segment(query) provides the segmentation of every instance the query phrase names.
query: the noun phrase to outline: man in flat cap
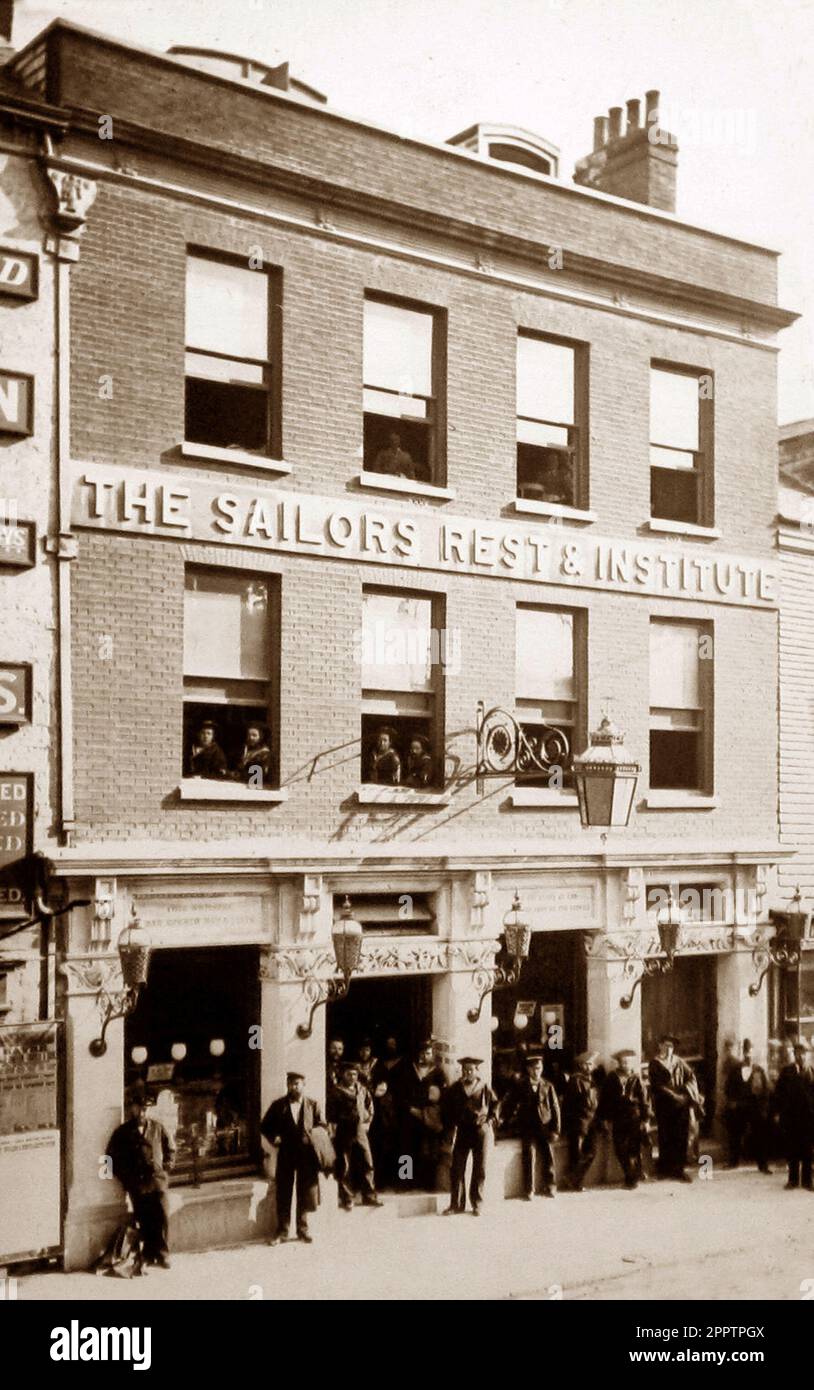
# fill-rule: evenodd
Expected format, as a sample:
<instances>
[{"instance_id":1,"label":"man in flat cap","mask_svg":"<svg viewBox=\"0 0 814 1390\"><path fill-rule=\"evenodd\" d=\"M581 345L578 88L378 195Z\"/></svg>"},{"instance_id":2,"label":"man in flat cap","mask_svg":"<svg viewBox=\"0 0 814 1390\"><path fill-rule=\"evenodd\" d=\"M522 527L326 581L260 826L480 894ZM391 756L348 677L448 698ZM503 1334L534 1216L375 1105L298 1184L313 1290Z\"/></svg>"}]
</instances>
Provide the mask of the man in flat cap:
<instances>
[{"instance_id":1,"label":"man in flat cap","mask_svg":"<svg viewBox=\"0 0 814 1390\"><path fill-rule=\"evenodd\" d=\"M483 1059L463 1056L460 1060L462 1077L447 1088L442 1098L442 1120L446 1140L452 1143L450 1203L444 1214L464 1213L466 1209L466 1170L468 1157L472 1156L469 1197L473 1215L479 1216L484 1194L487 1155L497 1111L497 1099L494 1093L478 1074Z\"/></svg>"},{"instance_id":2,"label":"man in flat cap","mask_svg":"<svg viewBox=\"0 0 814 1390\"><path fill-rule=\"evenodd\" d=\"M288 1239L293 1192L296 1187L296 1224L297 1240L310 1244L312 1239L308 1231L308 1215L316 1210L319 1203L319 1179L320 1162L314 1146L314 1131L322 1128L327 1139L327 1131L318 1102L305 1095L305 1076L302 1072L288 1071L286 1080L287 1086L286 1094L272 1103L261 1121L261 1134L270 1146L277 1150L276 1187L277 1231L270 1244L277 1246Z\"/></svg>"},{"instance_id":3,"label":"man in flat cap","mask_svg":"<svg viewBox=\"0 0 814 1390\"><path fill-rule=\"evenodd\" d=\"M143 1274L145 1262L166 1269L170 1268L168 1241L169 1210L167 1201L168 1173L175 1156L174 1146L163 1125L158 1120L147 1118L147 1096L143 1083L137 1083L126 1092L125 1103L127 1118L113 1133L107 1147L114 1176L120 1181L131 1202L134 1220L140 1235L140 1248L135 1265L135 1274Z\"/></svg>"},{"instance_id":4,"label":"man in flat cap","mask_svg":"<svg viewBox=\"0 0 814 1390\"><path fill-rule=\"evenodd\" d=\"M507 1125L515 1124L521 1140L521 1148L524 1200L531 1201L534 1193L534 1160L536 1155L543 1196L550 1197L557 1195L553 1151L553 1142L559 1135L561 1127L561 1115L559 1102L554 1085L543 1075L543 1059L540 1053L529 1052L525 1058L525 1076L506 1095L501 1110L501 1117Z\"/></svg>"},{"instance_id":5,"label":"man in flat cap","mask_svg":"<svg viewBox=\"0 0 814 1390\"><path fill-rule=\"evenodd\" d=\"M368 1134L373 1115L373 1102L369 1090L359 1079L359 1068L353 1060L342 1061L339 1081L329 1092L327 1105L328 1119L333 1131L336 1154L336 1173L340 1208L351 1211L354 1204L354 1175L358 1176L364 1205L378 1207L383 1205L376 1192L374 1180L374 1168Z\"/></svg>"},{"instance_id":6,"label":"man in flat cap","mask_svg":"<svg viewBox=\"0 0 814 1390\"><path fill-rule=\"evenodd\" d=\"M671 1178L690 1183L693 1179L686 1169L691 1131L695 1118L703 1113L703 1102L693 1070L675 1051L678 1041L673 1035L665 1034L659 1040L657 1055L650 1062L649 1077L658 1130L658 1155L657 1173L660 1178Z\"/></svg>"},{"instance_id":7,"label":"man in flat cap","mask_svg":"<svg viewBox=\"0 0 814 1390\"><path fill-rule=\"evenodd\" d=\"M646 1140L650 1108L642 1078L635 1064L636 1052L632 1049L621 1049L613 1055L618 1069L608 1074L601 1091L597 1115L599 1120L610 1125L615 1154L622 1170L625 1187L629 1190L636 1189L643 1176L642 1153Z\"/></svg>"},{"instance_id":8,"label":"man in flat cap","mask_svg":"<svg viewBox=\"0 0 814 1390\"><path fill-rule=\"evenodd\" d=\"M568 1143L569 1165L569 1179L572 1190L579 1192L583 1191L583 1182L596 1154L597 1136L596 1116L598 1105L598 1089L593 1075L598 1058L596 1053L584 1050L576 1059L576 1068L568 1078L563 1101L563 1127Z\"/></svg>"}]
</instances>

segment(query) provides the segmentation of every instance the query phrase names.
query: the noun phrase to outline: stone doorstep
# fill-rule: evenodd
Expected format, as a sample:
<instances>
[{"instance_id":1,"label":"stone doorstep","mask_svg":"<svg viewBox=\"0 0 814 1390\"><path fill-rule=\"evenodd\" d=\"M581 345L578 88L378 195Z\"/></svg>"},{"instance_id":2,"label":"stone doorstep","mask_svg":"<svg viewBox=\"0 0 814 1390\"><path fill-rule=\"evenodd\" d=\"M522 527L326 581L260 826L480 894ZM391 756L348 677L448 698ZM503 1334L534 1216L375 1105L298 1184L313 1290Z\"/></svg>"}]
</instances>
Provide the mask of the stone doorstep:
<instances>
[{"instance_id":1,"label":"stone doorstep","mask_svg":"<svg viewBox=\"0 0 814 1390\"><path fill-rule=\"evenodd\" d=\"M170 1188L170 1249L182 1253L234 1247L267 1241L276 1225L272 1185L259 1176L221 1179L200 1185ZM383 1208L368 1211L358 1205L351 1214L339 1209L334 1179L321 1179L321 1203L310 1219L316 1237L340 1238L344 1223L361 1218L379 1223L440 1214L448 1203L448 1186L441 1171L441 1189L437 1192L382 1192ZM519 1198L523 1187L519 1140L502 1138L493 1147L488 1161L485 1206L494 1211L504 1200ZM77 1244L70 1268L87 1268L103 1246L122 1214L111 1209L97 1215L92 1234L86 1227L81 1250ZM608 1136L601 1137L596 1157L584 1183L586 1187L621 1184L622 1177ZM555 1174L563 1190L567 1190L567 1143L560 1139L555 1145ZM725 1158L720 1142L712 1138L701 1142L701 1154L709 1154L717 1165Z\"/></svg>"}]
</instances>

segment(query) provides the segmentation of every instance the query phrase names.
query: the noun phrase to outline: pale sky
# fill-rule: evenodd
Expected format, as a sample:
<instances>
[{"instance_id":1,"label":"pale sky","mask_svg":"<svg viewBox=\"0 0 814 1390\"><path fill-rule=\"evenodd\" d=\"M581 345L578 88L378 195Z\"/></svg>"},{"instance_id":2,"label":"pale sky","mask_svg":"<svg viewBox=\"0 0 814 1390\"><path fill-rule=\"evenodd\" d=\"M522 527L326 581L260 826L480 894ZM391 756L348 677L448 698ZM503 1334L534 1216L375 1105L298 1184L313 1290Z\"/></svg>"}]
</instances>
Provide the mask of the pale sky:
<instances>
[{"instance_id":1,"label":"pale sky","mask_svg":"<svg viewBox=\"0 0 814 1390\"><path fill-rule=\"evenodd\" d=\"M332 106L410 135L441 141L481 119L519 125L543 135L561 148L560 177L570 183L574 162L591 150L593 117L654 87L662 91L662 125L677 136L679 147L678 213L681 217L780 250L780 303L803 314L803 321L783 333L779 369L779 422L814 417L814 284L809 257L814 241L814 0L17 0L14 42L18 48L56 15L160 52L173 43L221 48L274 63L289 59L293 74L326 93Z\"/></svg>"}]
</instances>

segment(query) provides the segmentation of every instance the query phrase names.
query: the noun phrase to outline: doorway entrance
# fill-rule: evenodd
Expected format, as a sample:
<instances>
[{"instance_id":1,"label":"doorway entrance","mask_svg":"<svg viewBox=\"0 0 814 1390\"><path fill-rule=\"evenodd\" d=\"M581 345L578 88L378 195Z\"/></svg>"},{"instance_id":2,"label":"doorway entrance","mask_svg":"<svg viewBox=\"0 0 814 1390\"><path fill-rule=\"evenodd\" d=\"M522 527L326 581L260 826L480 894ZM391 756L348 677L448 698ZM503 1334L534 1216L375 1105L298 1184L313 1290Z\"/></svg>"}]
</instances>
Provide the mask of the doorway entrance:
<instances>
[{"instance_id":1,"label":"doorway entrance","mask_svg":"<svg viewBox=\"0 0 814 1390\"><path fill-rule=\"evenodd\" d=\"M677 956L672 971L664 975L644 978L642 984L642 1056L648 1060L655 1055L659 1037L665 1033L673 1033L679 1039L677 1051L693 1068L706 1101L702 1133L709 1133L714 1116L717 1055L716 1037L717 1021L717 965L715 956Z\"/></svg>"},{"instance_id":2,"label":"doorway entrance","mask_svg":"<svg viewBox=\"0 0 814 1390\"><path fill-rule=\"evenodd\" d=\"M528 1049L543 1051L545 1073L562 1092L566 1076L573 1068L573 1058L586 1047L587 1013L587 966L581 931L564 930L533 932L528 960L524 963L519 984L496 990L492 996L492 1009L499 1025L493 1036L493 1084L499 1095L505 1091L522 1065L521 1054Z\"/></svg>"},{"instance_id":3,"label":"doorway entrance","mask_svg":"<svg viewBox=\"0 0 814 1390\"><path fill-rule=\"evenodd\" d=\"M431 975L416 975L404 978L377 978L354 980L345 999L329 1003L327 1011L327 1039L338 1037L345 1042L345 1056L355 1057L362 1039L370 1038L375 1056L381 1056L386 1038L395 1035L401 1055L409 1055L418 1042L432 1035L432 1010Z\"/></svg>"}]
</instances>

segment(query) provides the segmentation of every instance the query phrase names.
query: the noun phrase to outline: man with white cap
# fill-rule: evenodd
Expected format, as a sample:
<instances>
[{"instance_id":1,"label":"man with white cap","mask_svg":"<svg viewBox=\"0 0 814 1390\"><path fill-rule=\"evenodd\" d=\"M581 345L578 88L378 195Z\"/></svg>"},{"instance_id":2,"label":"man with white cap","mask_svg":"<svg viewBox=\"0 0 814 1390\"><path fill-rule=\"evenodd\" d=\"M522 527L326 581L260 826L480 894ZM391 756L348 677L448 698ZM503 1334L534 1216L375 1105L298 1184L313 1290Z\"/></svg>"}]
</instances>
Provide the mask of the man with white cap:
<instances>
[{"instance_id":1,"label":"man with white cap","mask_svg":"<svg viewBox=\"0 0 814 1390\"><path fill-rule=\"evenodd\" d=\"M468 1157L473 1156L469 1190L469 1197L473 1215L479 1216L484 1194L487 1153L497 1109L497 1097L477 1073L483 1059L463 1056L460 1060L462 1077L447 1088L442 1101L442 1113L445 1136L452 1142L450 1203L444 1214L464 1213L466 1209L466 1170Z\"/></svg>"},{"instance_id":2,"label":"man with white cap","mask_svg":"<svg viewBox=\"0 0 814 1390\"><path fill-rule=\"evenodd\" d=\"M636 1052L632 1049L621 1049L613 1055L618 1069L608 1075L602 1088L597 1115L599 1120L610 1125L614 1149L623 1173L625 1187L629 1190L635 1189L642 1178L642 1149L645 1142L650 1109L643 1081L635 1064Z\"/></svg>"},{"instance_id":3,"label":"man with white cap","mask_svg":"<svg viewBox=\"0 0 814 1390\"><path fill-rule=\"evenodd\" d=\"M576 1057L577 1069L569 1076L563 1101L563 1115L564 1129L568 1142L569 1164L569 1177L572 1189L578 1192L583 1191L583 1184L596 1152L596 1116L598 1105L598 1091L593 1075L599 1054L585 1050Z\"/></svg>"}]
</instances>

